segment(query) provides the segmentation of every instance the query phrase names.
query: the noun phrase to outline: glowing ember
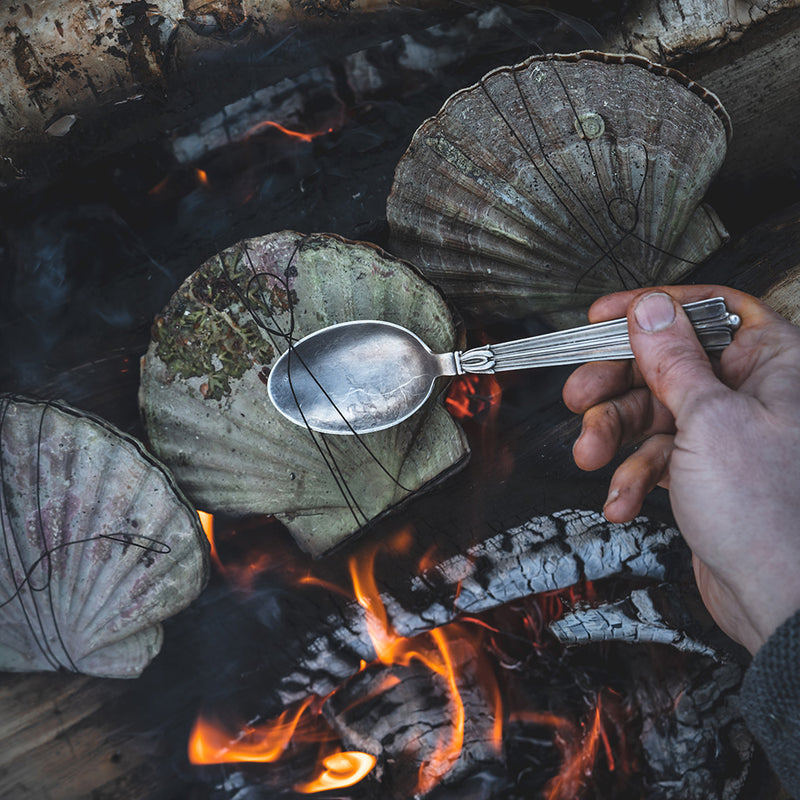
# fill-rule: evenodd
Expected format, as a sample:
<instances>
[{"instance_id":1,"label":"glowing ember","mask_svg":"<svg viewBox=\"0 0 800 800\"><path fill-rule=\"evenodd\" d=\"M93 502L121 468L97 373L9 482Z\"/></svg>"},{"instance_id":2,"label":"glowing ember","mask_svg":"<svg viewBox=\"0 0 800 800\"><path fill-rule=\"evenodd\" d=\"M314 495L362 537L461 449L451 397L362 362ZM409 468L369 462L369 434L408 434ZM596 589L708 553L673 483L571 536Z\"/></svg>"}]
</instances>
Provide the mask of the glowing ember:
<instances>
[{"instance_id":1,"label":"glowing ember","mask_svg":"<svg viewBox=\"0 0 800 800\"><path fill-rule=\"evenodd\" d=\"M348 787L357 783L361 780L372 770L376 763L376 758L369 754L356 751L334 753L326 757L322 760L323 771L312 781L294 786L295 791L303 793L314 793L332 789Z\"/></svg>"},{"instance_id":2,"label":"glowing ember","mask_svg":"<svg viewBox=\"0 0 800 800\"><path fill-rule=\"evenodd\" d=\"M204 170L197 167L190 170L180 170L169 174L148 190L148 194L155 197L160 196L164 197L169 194L182 196L199 187L207 187L209 183L208 173Z\"/></svg>"},{"instance_id":3,"label":"glowing ember","mask_svg":"<svg viewBox=\"0 0 800 800\"><path fill-rule=\"evenodd\" d=\"M290 137L306 142L310 142L315 138L333 132L334 128L330 126L326 129L311 133L300 132L289 129L277 122L270 120L266 120L257 124L249 129L246 134L247 138L259 133L268 127L273 128Z\"/></svg>"},{"instance_id":4,"label":"glowing ember","mask_svg":"<svg viewBox=\"0 0 800 800\"><path fill-rule=\"evenodd\" d=\"M584 720L579 726L567 719L547 712L520 711L511 715L511 719L552 727L554 731L554 741L562 756L562 764L558 774L547 783L544 795L545 800L577 800L582 796L594 769L598 754L600 744L603 744L609 771L614 772L615 764L607 734L604 729L600 695L595 708L590 714L591 722Z\"/></svg>"},{"instance_id":5,"label":"glowing ember","mask_svg":"<svg viewBox=\"0 0 800 800\"><path fill-rule=\"evenodd\" d=\"M451 384L447 392L444 402L445 406L451 415L459 419L480 419L491 413L495 412L499 406L502 394L502 389L495 375L488 374L484 375L471 374L457 377Z\"/></svg>"},{"instance_id":6,"label":"glowing ember","mask_svg":"<svg viewBox=\"0 0 800 800\"><path fill-rule=\"evenodd\" d=\"M242 559L228 563L224 563L219 555L216 543L214 520L213 514L197 510L204 531L210 543L212 562L218 571L239 591L246 593L250 592L257 577L268 569L271 563L271 558L268 552L253 548L246 553Z\"/></svg>"}]
</instances>

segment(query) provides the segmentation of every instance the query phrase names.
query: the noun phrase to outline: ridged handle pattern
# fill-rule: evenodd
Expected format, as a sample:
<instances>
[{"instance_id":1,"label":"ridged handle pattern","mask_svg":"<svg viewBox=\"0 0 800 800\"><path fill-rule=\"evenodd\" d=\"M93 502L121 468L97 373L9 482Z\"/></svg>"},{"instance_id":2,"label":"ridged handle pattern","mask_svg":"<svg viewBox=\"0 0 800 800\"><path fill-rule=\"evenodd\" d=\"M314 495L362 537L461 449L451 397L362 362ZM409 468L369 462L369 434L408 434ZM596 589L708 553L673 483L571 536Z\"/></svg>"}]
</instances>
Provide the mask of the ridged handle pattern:
<instances>
[{"instance_id":1,"label":"ridged handle pattern","mask_svg":"<svg viewBox=\"0 0 800 800\"><path fill-rule=\"evenodd\" d=\"M633 355L629 341L627 317L504 343L486 345L455 354L459 373L492 373L511 370L582 363L592 361L632 359ZM723 298L718 297L688 304L683 306L704 349L710 352L722 350L730 343L741 321L737 315L729 313Z\"/></svg>"}]
</instances>

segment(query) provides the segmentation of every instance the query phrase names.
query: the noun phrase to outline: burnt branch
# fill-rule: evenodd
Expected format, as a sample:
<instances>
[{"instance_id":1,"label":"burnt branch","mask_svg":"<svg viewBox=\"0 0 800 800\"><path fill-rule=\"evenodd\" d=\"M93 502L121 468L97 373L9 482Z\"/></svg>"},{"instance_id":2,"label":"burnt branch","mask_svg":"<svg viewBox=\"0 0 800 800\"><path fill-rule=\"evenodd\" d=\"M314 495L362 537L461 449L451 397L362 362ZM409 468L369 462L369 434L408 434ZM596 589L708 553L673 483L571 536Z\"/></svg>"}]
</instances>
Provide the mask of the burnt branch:
<instances>
[{"instance_id":1,"label":"burnt branch","mask_svg":"<svg viewBox=\"0 0 800 800\"><path fill-rule=\"evenodd\" d=\"M380 594L392 628L403 637L413 636L456 620L460 615L478 613L530 595L563 589L584 580L596 580L614 575L665 581L685 580L690 573L688 551L676 529L641 518L621 526L609 523L595 511L565 511L533 519L520 527L504 531L435 566L419 576ZM357 670L362 661L371 662L376 656L368 632L366 612L355 601L342 604L316 627L304 631L302 654L280 684L281 699L286 705L312 692L324 696Z\"/></svg>"}]
</instances>

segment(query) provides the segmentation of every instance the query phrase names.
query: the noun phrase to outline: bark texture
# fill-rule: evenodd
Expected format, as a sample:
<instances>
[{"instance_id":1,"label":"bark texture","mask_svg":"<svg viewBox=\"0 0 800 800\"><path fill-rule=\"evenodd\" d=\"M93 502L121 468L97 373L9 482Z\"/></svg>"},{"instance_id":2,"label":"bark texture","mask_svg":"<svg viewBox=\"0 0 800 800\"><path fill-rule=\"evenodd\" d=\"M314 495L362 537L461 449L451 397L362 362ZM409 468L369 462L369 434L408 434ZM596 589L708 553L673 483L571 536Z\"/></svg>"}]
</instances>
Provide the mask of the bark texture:
<instances>
[{"instance_id":1,"label":"bark texture","mask_svg":"<svg viewBox=\"0 0 800 800\"><path fill-rule=\"evenodd\" d=\"M240 99L253 82L242 81L240 62L262 64L260 75L267 85L321 63L330 55L343 56L378 38L390 38L415 11L435 9L446 4L443 0L416 0L401 7L384 0L157 0L153 2L108 0L77 1L45 0L34 3L5 3L0 11L0 155L5 163L5 176L25 174L32 153L55 146L59 139L81 139L87 121L105 116L113 120L114 107L131 104L136 137L151 132L156 116L162 129L180 124L182 117L195 112L186 107L186 91L194 92L191 108ZM118 147L131 140L112 131L112 139ZM178 107L169 113L172 100Z\"/></svg>"},{"instance_id":2,"label":"bark texture","mask_svg":"<svg viewBox=\"0 0 800 800\"><path fill-rule=\"evenodd\" d=\"M724 0L644 0L633 4L618 30L608 38L609 49L621 52L633 52L661 63L668 63L684 56L714 49L738 39L754 24L773 14L798 5L797 0L761 0L731 3Z\"/></svg>"},{"instance_id":3,"label":"bark texture","mask_svg":"<svg viewBox=\"0 0 800 800\"><path fill-rule=\"evenodd\" d=\"M795 325L800 325L800 264L770 287L761 299Z\"/></svg>"}]
</instances>

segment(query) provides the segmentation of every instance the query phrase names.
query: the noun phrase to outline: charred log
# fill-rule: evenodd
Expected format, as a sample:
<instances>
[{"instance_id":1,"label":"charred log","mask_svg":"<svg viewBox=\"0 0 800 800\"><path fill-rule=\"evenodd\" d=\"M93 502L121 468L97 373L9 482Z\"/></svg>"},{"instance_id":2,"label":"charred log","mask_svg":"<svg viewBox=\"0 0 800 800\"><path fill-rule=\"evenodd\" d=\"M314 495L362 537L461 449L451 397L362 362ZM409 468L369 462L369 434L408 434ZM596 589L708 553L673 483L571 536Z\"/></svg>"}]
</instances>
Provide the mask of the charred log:
<instances>
[{"instance_id":1,"label":"charred log","mask_svg":"<svg viewBox=\"0 0 800 800\"><path fill-rule=\"evenodd\" d=\"M679 591L675 584L663 584L645 589L634 589L629 596L618 601L597 606L583 604L550 624L550 630L565 645L580 645L606 641L617 641L635 644L652 643L669 645L678 649L712 657L719 655L709 644L694 638L686 633L686 626L692 627L694 620L687 620L686 607L680 604Z\"/></svg>"},{"instance_id":2,"label":"charred log","mask_svg":"<svg viewBox=\"0 0 800 800\"><path fill-rule=\"evenodd\" d=\"M442 780L455 785L466 776L499 760L501 743L493 740L493 733L499 729L489 699L482 693L474 674L474 651L466 650L463 659L453 665L459 676L458 712L454 707L454 700L445 681L417 662L405 667L376 665L361 672L335 693L324 707L325 716L341 736L345 748L369 753L379 758L373 778L379 780L385 797L409 798L419 786L421 767L430 771L423 774L423 789L432 787ZM464 730L455 731L454 721L463 714ZM449 745L452 752L437 758L436 753Z\"/></svg>"},{"instance_id":3,"label":"charred log","mask_svg":"<svg viewBox=\"0 0 800 800\"><path fill-rule=\"evenodd\" d=\"M320 81L320 92L332 80L334 97L354 102L376 93L402 94L417 90L439 75L443 66L463 58L466 45L473 61L483 53L525 47L525 36L507 38L510 22L500 9L484 12L438 0L424 0L409 7L378 0L331 2L251 1L123 3L100 0L91 4L48 2L7 6L0 15L0 143L3 168L0 178L18 183L20 178L47 175L40 160L44 157L50 170L69 158L84 163L176 130L181 157L193 151L184 147L194 131L211 132L210 147L222 135L235 137L237 126L259 107L278 111L286 80ZM523 23L532 31L552 30L555 20L523 14ZM296 112L297 99L289 100L290 110ZM292 124L293 114L277 122Z\"/></svg>"},{"instance_id":4,"label":"charred log","mask_svg":"<svg viewBox=\"0 0 800 800\"><path fill-rule=\"evenodd\" d=\"M642 713L642 743L646 759L645 773L648 786L648 797L696 800L712 797L728 800L739 797L748 775L748 767L753 751L753 741L739 715L736 698L742 677L742 668L734 662L715 662L702 658L691 661L688 667L688 678L683 678L669 657L665 657L662 668L642 670L633 693Z\"/></svg>"},{"instance_id":5,"label":"charred log","mask_svg":"<svg viewBox=\"0 0 800 800\"><path fill-rule=\"evenodd\" d=\"M519 528L500 533L409 581L403 589L398 586L380 593L392 628L400 635L408 637L451 622L461 614L478 613L530 595L566 588L584 579L591 580L617 575L663 581L685 580L688 572L688 551L676 530L641 519L625 525L611 525L595 512L566 511L532 520ZM372 662L376 656L369 636L367 615L357 603L343 603L336 612L323 620L319 626L308 631L294 669L281 682L280 694L285 705L312 693L325 696L343 680L356 672L363 661ZM658 617L654 610L646 622L652 626ZM625 632L627 639L637 634ZM684 639L677 634L678 644Z\"/></svg>"},{"instance_id":6,"label":"charred log","mask_svg":"<svg viewBox=\"0 0 800 800\"><path fill-rule=\"evenodd\" d=\"M728 285L765 299L771 287L786 281L786 285L791 285L800 265L800 205L794 204L773 215L716 253L693 274L693 282Z\"/></svg>"}]
</instances>

